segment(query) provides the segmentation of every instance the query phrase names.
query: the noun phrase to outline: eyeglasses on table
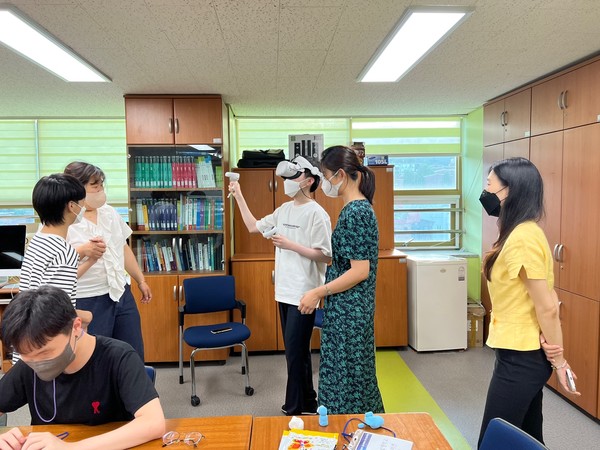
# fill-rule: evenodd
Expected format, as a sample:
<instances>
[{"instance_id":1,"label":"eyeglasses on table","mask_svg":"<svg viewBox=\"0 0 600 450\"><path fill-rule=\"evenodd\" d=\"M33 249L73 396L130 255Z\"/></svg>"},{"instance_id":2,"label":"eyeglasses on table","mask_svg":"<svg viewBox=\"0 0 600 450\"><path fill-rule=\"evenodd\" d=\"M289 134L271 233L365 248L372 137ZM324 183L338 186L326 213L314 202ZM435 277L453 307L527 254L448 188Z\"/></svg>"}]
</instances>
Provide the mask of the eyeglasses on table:
<instances>
[{"instance_id":1,"label":"eyeglasses on table","mask_svg":"<svg viewBox=\"0 0 600 450\"><path fill-rule=\"evenodd\" d=\"M202 433L198 432L180 433L176 431L169 431L162 436L163 443L162 447L169 446L178 443L182 443L186 444L190 446L197 447L199 442L205 437Z\"/></svg>"}]
</instances>

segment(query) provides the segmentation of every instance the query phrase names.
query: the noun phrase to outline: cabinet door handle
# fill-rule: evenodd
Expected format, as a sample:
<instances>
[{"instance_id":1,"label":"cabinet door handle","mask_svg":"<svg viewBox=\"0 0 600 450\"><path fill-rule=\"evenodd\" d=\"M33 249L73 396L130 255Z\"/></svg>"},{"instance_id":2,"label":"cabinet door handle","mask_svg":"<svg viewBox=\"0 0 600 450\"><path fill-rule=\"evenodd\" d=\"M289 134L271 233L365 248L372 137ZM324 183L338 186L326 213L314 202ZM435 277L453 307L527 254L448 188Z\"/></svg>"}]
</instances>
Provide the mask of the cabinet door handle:
<instances>
[{"instance_id":1,"label":"cabinet door handle","mask_svg":"<svg viewBox=\"0 0 600 450\"><path fill-rule=\"evenodd\" d=\"M275 274L274 270L272 270L271 277L271 281L273 285L275 281L274 274L275 276Z\"/></svg>"},{"instance_id":2,"label":"cabinet door handle","mask_svg":"<svg viewBox=\"0 0 600 450\"><path fill-rule=\"evenodd\" d=\"M170 118L168 124L169 134L173 134L173 120L174 119Z\"/></svg>"},{"instance_id":3,"label":"cabinet door handle","mask_svg":"<svg viewBox=\"0 0 600 450\"><path fill-rule=\"evenodd\" d=\"M564 244L560 244L558 248L557 259L557 261L562 262L564 262L563 257Z\"/></svg>"},{"instance_id":4,"label":"cabinet door handle","mask_svg":"<svg viewBox=\"0 0 600 450\"><path fill-rule=\"evenodd\" d=\"M176 286L173 286L173 299L176 303L177 301L177 291Z\"/></svg>"},{"instance_id":5,"label":"cabinet door handle","mask_svg":"<svg viewBox=\"0 0 600 450\"><path fill-rule=\"evenodd\" d=\"M553 249L553 258L557 263L558 261L558 259L557 252L559 244L555 244L554 248Z\"/></svg>"},{"instance_id":6,"label":"cabinet door handle","mask_svg":"<svg viewBox=\"0 0 600 450\"><path fill-rule=\"evenodd\" d=\"M568 107L567 102L567 98L568 90L564 90L566 91L563 91L562 99L563 109L567 109Z\"/></svg>"},{"instance_id":7,"label":"cabinet door handle","mask_svg":"<svg viewBox=\"0 0 600 450\"><path fill-rule=\"evenodd\" d=\"M501 112L500 117L501 126L503 127L504 125L504 112L505 111Z\"/></svg>"},{"instance_id":8,"label":"cabinet door handle","mask_svg":"<svg viewBox=\"0 0 600 450\"><path fill-rule=\"evenodd\" d=\"M507 126L508 124L508 112L506 111L504 111L504 115L503 118L504 122L504 126Z\"/></svg>"},{"instance_id":9,"label":"cabinet door handle","mask_svg":"<svg viewBox=\"0 0 600 450\"><path fill-rule=\"evenodd\" d=\"M277 192L278 190L278 180L275 180L274 183L274 191Z\"/></svg>"},{"instance_id":10,"label":"cabinet door handle","mask_svg":"<svg viewBox=\"0 0 600 450\"><path fill-rule=\"evenodd\" d=\"M179 287L179 301L183 301L183 287L181 284Z\"/></svg>"},{"instance_id":11,"label":"cabinet door handle","mask_svg":"<svg viewBox=\"0 0 600 450\"><path fill-rule=\"evenodd\" d=\"M175 133L178 134L179 134L179 122L177 118L175 120Z\"/></svg>"},{"instance_id":12,"label":"cabinet door handle","mask_svg":"<svg viewBox=\"0 0 600 450\"><path fill-rule=\"evenodd\" d=\"M269 192L273 192L273 181L271 180L269 180L268 184L268 188Z\"/></svg>"},{"instance_id":13,"label":"cabinet door handle","mask_svg":"<svg viewBox=\"0 0 600 450\"><path fill-rule=\"evenodd\" d=\"M558 303L558 310L559 320L562 320L562 310L563 302L559 300Z\"/></svg>"}]
</instances>

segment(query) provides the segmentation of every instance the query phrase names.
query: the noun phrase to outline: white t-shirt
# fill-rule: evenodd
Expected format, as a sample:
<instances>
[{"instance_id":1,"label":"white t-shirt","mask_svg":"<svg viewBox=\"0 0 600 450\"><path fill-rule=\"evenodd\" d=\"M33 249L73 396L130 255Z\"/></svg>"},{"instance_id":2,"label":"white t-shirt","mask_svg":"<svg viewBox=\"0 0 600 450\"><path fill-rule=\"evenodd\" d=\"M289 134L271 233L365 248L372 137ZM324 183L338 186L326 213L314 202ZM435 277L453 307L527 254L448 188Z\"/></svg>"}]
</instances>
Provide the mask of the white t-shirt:
<instances>
[{"instance_id":1,"label":"white t-shirt","mask_svg":"<svg viewBox=\"0 0 600 450\"><path fill-rule=\"evenodd\" d=\"M115 209L106 204L97 209L97 225L83 217L80 223L71 225L68 230L67 240L73 247L77 247L87 242L93 237L102 237L107 246L106 253L78 279L77 298L84 298L103 295L108 293L113 301L118 301L124 291L127 280L125 275L124 260L124 247L127 238L131 235L132 231Z\"/></svg>"},{"instance_id":2,"label":"white t-shirt","mask_svg":"<svg viewBox=\"0 0 600 450\"><path fill-rule=\"evenodd\" d=\"M331 224L329 216L321 206L314 201L295 206L293 200L283 204L271 214L257 221L256 225L259 231L263 232L275 226L279 234L294 242L306 247L319 249L327 256L331 256ZM327 265L322 262L317 262L302 256L294 251L275 248L275 299L279 302L295 305L299 305L300 299L305 292L323 284Z\"/></svg>"}]
</instances>

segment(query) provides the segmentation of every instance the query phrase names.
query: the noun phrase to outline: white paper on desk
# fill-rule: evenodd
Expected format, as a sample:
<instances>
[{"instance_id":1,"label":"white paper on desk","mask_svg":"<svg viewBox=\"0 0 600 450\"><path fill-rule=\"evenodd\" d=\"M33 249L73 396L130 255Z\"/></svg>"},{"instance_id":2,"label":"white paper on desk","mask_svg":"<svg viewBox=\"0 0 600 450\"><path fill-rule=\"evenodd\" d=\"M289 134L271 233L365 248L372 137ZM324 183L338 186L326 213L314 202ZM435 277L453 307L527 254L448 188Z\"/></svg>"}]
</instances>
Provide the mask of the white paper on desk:
<instances>
[{"instance_id":1,"label":"white paper on desk","mask_svg":"<svg viewBox=\"0 0 600 450\"><path fill-rule=\"evenodd\" d=\"M413 442L386 435L375 434L359 429L354 432L352 439L348 445L348 450L411 450L413 446Z\"/></svg>"}]
</instances>

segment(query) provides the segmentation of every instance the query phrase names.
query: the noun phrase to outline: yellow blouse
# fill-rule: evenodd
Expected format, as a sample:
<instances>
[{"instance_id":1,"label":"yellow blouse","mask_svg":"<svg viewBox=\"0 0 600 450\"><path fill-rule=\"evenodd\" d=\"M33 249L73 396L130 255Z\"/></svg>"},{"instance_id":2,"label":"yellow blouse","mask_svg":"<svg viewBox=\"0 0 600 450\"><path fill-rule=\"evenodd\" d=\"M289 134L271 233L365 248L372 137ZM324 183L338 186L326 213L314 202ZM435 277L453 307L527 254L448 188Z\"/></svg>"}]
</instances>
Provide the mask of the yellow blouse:
<instances>
[{"instance_id":1,"label":"yellow blouse","mask_svg":"<svg viewBox=\"0 0 600 450\"><path fill-rule=\"evenodd\" d=\"M489 347L524 351L540 349L539 339L540 329L537 319L533 302L529 295L525 285L519 276L520 269L524 268L529 279L545 279L549 290L553 289L554 283L553 262L549 246L543 230L533 220L518 225L510 234L492 269L491 276L488 286L492 304L492 312L490 318L489 336L486 343Z\"/></svg>"}]
</instances>

